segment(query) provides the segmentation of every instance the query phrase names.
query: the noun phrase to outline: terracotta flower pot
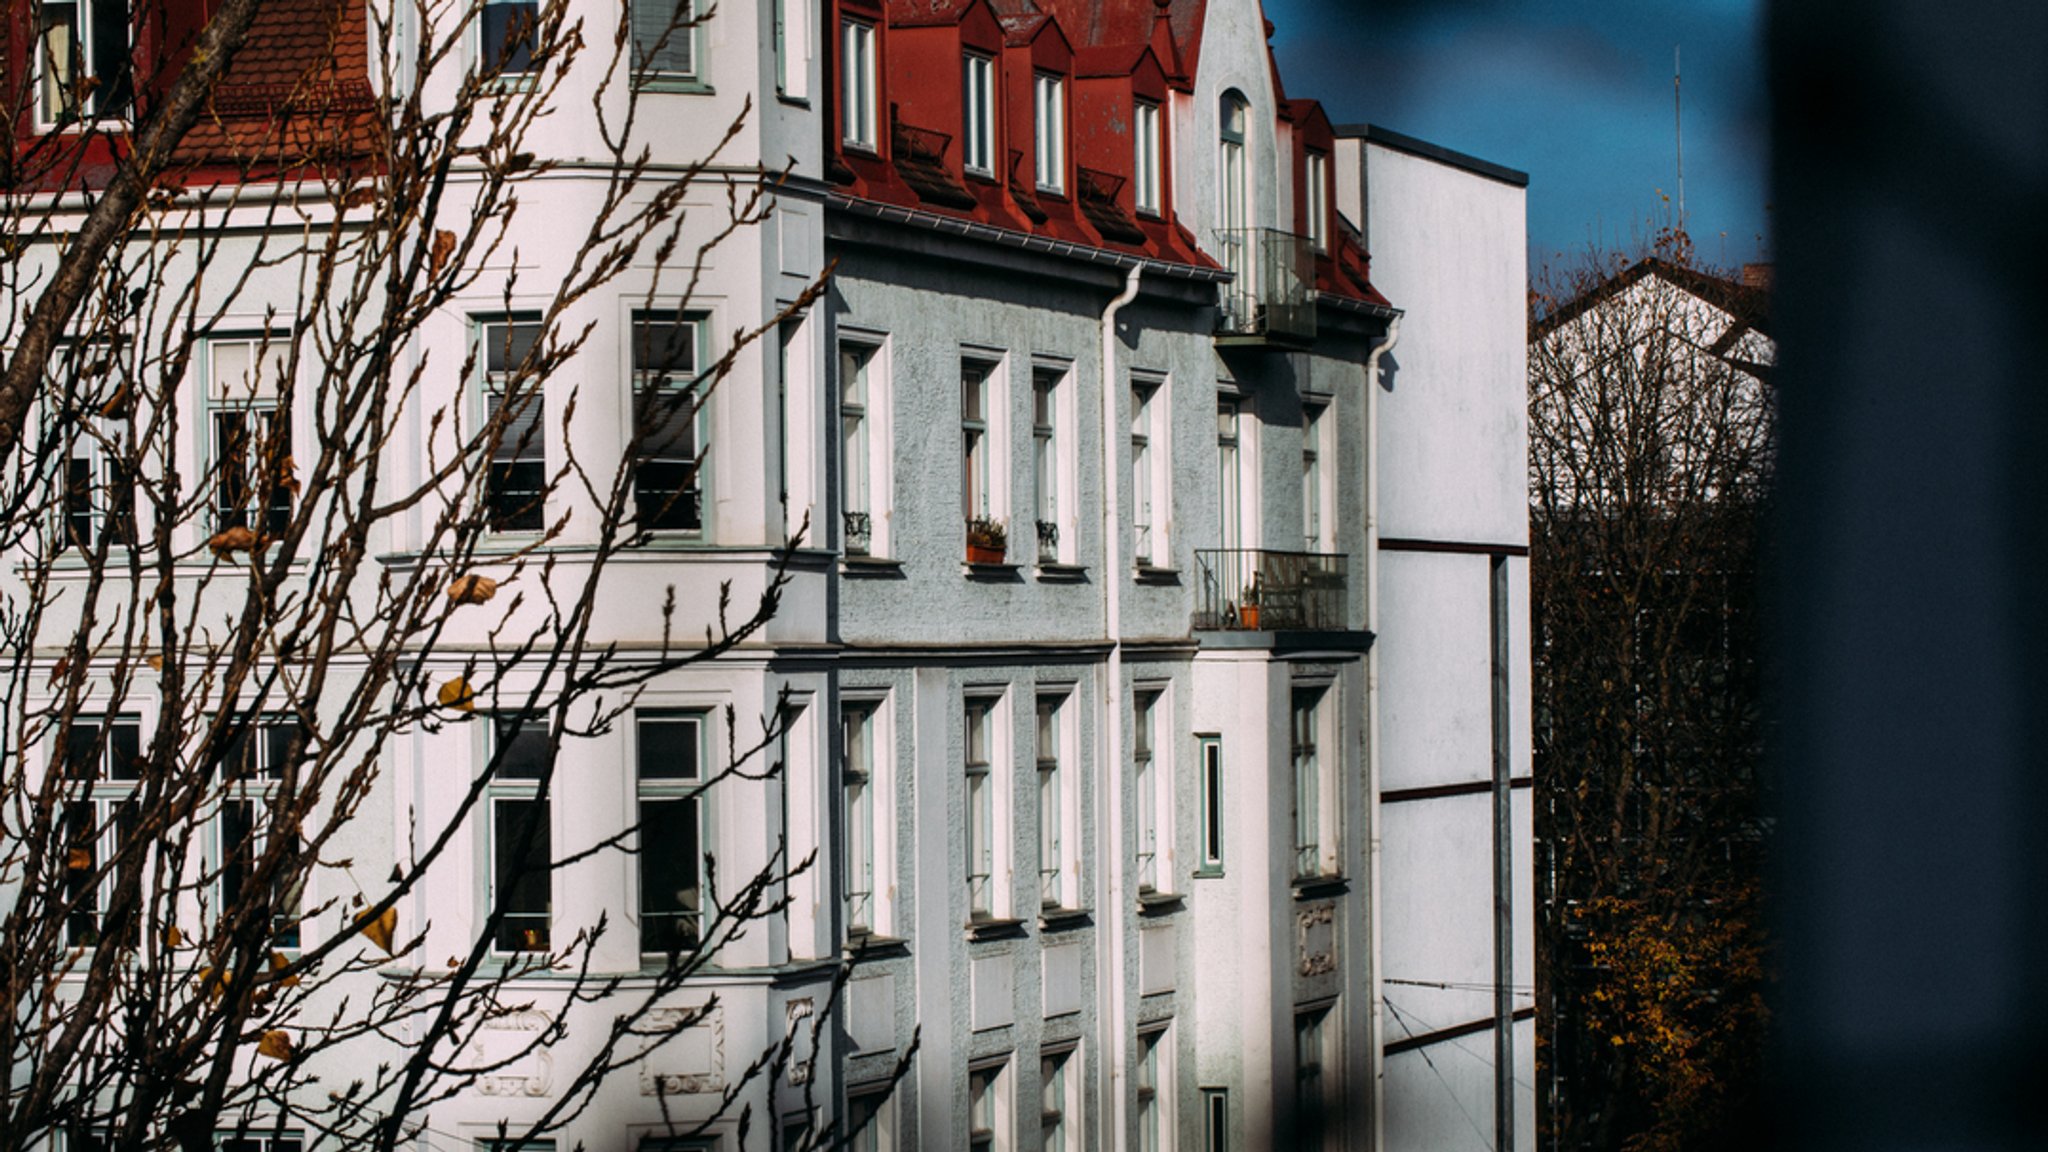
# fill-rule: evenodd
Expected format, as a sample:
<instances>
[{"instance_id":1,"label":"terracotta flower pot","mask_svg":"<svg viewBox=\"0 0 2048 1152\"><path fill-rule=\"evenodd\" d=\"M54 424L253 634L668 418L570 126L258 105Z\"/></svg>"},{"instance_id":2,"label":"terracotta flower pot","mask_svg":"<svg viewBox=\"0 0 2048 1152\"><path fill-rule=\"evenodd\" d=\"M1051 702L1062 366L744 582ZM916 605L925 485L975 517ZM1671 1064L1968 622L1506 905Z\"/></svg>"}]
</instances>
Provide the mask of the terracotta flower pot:
<instances>
[{"instance_id":1,"label":"terracotta flower pot","mask_svg":"<svg viewBox=\"0 0 2048 1152\"><path fill-rule=\"evenodd\" d=\"M1260 609L1257 604L1246 604L1239 607L1240 624L1243 629L1254 630L1259 629Z\"/></svg>"},{"instance_id":2,"label":"terracotta flower pot","mask_svg":"<svg viewBox=\"0 0 2048 1152\"><path fill-rule=\"evenodd\" d=\"M1005 549L970 543L967 547L967 561L972 564L1003 564L1006 558Z\"/></svg>"}]
</instances>

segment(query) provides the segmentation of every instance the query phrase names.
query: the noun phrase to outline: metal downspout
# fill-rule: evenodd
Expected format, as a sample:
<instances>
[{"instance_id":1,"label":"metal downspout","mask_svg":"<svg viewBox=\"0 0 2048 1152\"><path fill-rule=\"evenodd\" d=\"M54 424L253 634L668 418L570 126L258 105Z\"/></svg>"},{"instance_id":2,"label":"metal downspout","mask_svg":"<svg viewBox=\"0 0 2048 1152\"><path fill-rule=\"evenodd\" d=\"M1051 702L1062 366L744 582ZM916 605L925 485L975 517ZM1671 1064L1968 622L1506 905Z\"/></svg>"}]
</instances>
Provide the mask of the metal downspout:
<instances>
[{"instance_id":1,"label":"metal downspout","mask_svg":"<svg viewBox=\"0 0 2048 1152\"><path fill-rule=\"evenodd\" d=\"M1144 265L1130 266L1122 292L1107 305L1101 320L1100 378L1102 407L1102 506L1104 626L1108 643L1096 776L1097 811L1107 823L1106 841L1111 847L1098 866L1095 905L1108 919L1107 962L1098 967L1097 984L1101 1026L1109 1039L1108 1096L1113 1106L1099 1111L1104 1126L1097 1147L1122 1148L1127 1115L1122 1085L1129 1048L1121 1010L1124 1002L1125 906L1116 899L1124 889L1126 857L1121 782L1122 719L1121 588L1130 571L1121 546L1118 398L1115 320L1120 310L1137 296Z\"/></svg>"},{"instance_id":2,"label":"metal downspout","mask_svg":"<svg viewBox=\"0 0 2048 1152\"><path fill-rule=\"evenodd\" d=\"M1380 822L1381 761L1379 667L1380 596L1379 557L1380 522L1377 471L1379 452L1379 377L1381 357L1393 349L1399 339L1401 318L1398 314L1390 322L1385 338L1374 346L1365 365L1366 417L1364 464L1366 513L1365 552L1366 628L1375 638L1366 656L1366 687L1368 855L1367 866L1370 983L1369 990L1368 1055L1371 1065L1371 1148L1376 1152L1385 1147L1385 1096L1384 1063L1385 1017L1382 963L1382 844Z\"/></svg>"}]
</instances>

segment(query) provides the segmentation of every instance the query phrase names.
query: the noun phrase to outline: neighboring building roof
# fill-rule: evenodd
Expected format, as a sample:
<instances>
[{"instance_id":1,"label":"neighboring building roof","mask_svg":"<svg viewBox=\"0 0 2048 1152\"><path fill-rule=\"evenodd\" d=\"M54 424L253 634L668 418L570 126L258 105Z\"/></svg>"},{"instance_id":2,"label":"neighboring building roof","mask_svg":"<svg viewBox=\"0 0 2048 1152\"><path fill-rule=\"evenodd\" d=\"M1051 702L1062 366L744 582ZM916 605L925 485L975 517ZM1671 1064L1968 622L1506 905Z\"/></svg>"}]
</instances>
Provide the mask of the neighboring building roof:
<instances>
[{"instance_id":1,"label":"neighboring building roof","mask_svg":"<svg viewBox=\"0 0 2048 1152\"><path fill-rule=\"evenodd\" d=\"M1739 369L1760 378L1768 377L1773 366L1737 355L1746 337L1752 334L1771 341L1770 296L1768 288L1744 280L1769 278L1755 275L1746 267L1743 281L1653 256L1636 262L1591 289L1553 308L1530 328L1530 342L1540 341L1591 309L1653 276L1688 294L1729 317L1728 327L1707 345L1706 351Z\"/></svg>"},{"instance_id":2,"label":"neighboring building roof","mask_svg":"<svg viewBox=\"0 0 2048 1152\"><path fill-rule=\"evenodd\" d=\"M1527 188L1530 177L1525 173L1373 124L1336 125L1335 132L1338 137L1362 139L1400 152L1435 161L1514 186Z\"/></svg>"}]
</instances>

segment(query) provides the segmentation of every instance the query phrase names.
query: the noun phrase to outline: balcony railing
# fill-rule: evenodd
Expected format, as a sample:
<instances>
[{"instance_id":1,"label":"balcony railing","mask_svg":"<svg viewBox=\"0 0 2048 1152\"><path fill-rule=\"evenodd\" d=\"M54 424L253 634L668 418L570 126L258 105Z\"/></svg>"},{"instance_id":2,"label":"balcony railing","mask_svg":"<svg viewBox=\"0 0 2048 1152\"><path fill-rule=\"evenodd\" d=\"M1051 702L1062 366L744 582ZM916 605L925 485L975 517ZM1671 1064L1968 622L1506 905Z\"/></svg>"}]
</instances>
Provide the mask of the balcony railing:
<instances>
[{"instance_id":1,"label":"balcony railing","mask_svg":"<svg viewBox=\"0 0 2048 1152\"><path fill-rule=\"evenodd\" d=\"M1220 340L1306 344L1316 337L1313 248L1306 237L1271 229L1248 228L1219 230L1216 234L1217 256L1225 268L1235 274L1235 279L1223 287L1217 334Z\"/></svg>"},{"instance_id":2,"label":"balcony railing","mask_svg":"<svg viewBox=\"0 0 2048 1152\"><path fill-rule=\"evenodd\" d=\"M1341 630L1347 628L1347 559L1345 555L1247 549L1227 550L1196 550L1196 600L1193 627L1199 630Z\"/></svg>"}]
</instances>

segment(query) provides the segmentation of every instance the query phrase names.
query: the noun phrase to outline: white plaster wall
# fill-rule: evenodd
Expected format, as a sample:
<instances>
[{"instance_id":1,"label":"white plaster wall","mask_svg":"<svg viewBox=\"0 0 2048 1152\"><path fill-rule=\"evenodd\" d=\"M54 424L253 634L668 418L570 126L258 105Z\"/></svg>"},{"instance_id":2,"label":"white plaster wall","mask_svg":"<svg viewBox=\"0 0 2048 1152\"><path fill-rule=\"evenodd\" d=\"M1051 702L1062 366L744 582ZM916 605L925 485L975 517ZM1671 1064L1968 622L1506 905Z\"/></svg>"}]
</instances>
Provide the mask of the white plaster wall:
<instances>
[{"instance_id":1,"label":"white plaster wall","mask_svg":"<svg viewBox=\"0 0 2048 1152\"><path fill-rule=\"evenodd\" d=\"M1474 555L1384 552L1380 553L1381 625L1376 641L1380 662L1381 784L1383 791L1490 779L1492 750L1489 559Z\"/></svg>"}]
</instances>

